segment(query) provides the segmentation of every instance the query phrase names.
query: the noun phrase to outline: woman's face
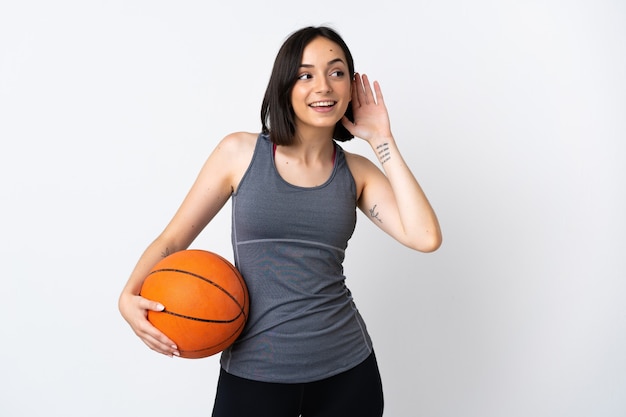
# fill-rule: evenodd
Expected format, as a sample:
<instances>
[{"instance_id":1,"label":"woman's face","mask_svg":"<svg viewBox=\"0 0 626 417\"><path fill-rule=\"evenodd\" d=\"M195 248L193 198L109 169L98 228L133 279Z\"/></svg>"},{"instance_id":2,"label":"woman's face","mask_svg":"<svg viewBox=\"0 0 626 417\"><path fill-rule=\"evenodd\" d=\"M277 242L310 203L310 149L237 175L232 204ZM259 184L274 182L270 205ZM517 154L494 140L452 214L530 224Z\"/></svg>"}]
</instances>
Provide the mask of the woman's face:
<instances>
[{"instance_id":1,"label":"woman's face","mask_svg":"<svg viewBox=\"0 0 626 417\"><path fill-rule=\"evenodd\" d=\"M344 115L351 98L351 78L344 53L340 46L324 37L317 37L305 47L297 79L292 90L291 99L295 115L297 130L307 127L334 128L335 125Z\"/></svg>"}]
</instances>

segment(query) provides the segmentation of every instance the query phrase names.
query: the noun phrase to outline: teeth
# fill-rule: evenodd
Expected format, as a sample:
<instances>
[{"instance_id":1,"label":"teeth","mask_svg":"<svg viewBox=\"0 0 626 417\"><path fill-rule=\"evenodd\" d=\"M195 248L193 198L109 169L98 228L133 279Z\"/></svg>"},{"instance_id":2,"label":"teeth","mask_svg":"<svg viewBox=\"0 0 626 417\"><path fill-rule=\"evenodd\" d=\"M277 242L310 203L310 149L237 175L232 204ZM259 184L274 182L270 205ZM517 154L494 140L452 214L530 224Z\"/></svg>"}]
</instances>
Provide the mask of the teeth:
<instances>
[{"instance_id":1,"label":"teeth","mask_svg":"<svg viewBox=\"0 0 626 417\"><path fill-rule=\"evenodd\" d=\"M335 103L332 101L321 101L323 102L319 102L313 103L312 102L311 107L324 107L333 106Z\"/></svg>"}]
</instances>

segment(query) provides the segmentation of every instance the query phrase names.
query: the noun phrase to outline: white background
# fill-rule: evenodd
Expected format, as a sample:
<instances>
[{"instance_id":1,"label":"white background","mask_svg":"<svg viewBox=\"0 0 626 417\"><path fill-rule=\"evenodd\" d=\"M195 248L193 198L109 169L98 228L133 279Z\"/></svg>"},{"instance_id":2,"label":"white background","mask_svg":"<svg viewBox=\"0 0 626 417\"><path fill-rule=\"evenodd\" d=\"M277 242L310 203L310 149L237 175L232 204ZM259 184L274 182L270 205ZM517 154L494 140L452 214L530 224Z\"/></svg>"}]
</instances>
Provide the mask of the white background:
<instances>
[{"instance_id":1,"label":"white background","mask_svg":"<svg viewBox=\"0 0 626 417\"><path fill-rule=\"evenodd\" d=\"M210 416L218 370L217 357L199 360L169 359L148 350L132 332L117 311L117 297L141 252L169 221L213 146L227 133L238 130L259 131L259 107L276 52L288 34L305 25L328 24L337 29L352 48L357 70L381 81L398 143L439 215L445 244L434 254L413 253L381 233L362 216L347 253L347 280L373 337L385 385L386 417L571 417L626 416L626 95L626 5L620 1L325 1L302 2L286 1L15 1L3 0L0 6L0 115L1 275L0 416ZM191 247L210 249L231 258L229 205ZM373 158L373 152L355 140L344 147Z\"/></svg>"}]
</instances>

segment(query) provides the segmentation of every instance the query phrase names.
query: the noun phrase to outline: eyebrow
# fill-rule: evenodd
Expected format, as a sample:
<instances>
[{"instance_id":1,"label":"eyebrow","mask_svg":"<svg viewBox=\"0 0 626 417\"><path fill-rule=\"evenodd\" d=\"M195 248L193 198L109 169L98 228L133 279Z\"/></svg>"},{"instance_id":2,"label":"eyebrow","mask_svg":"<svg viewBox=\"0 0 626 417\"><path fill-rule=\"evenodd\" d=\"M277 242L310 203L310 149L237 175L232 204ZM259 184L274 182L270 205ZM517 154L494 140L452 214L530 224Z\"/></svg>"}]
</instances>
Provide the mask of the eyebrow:
<instances>
[{"instance_id":1,"label":"eyebrow","mask_svg":"<svg viewBox=\"0 0 626 417\"><path fill-rule=\"evenodd\" d=\"M327 66L330 66L338 62L345 64L345 62L340 58L335 58L334 60L328 61ZM300 68L312 68L315 66L311 64L304 64L304 63L300 65Z\"/></svg>"}]
</instances>

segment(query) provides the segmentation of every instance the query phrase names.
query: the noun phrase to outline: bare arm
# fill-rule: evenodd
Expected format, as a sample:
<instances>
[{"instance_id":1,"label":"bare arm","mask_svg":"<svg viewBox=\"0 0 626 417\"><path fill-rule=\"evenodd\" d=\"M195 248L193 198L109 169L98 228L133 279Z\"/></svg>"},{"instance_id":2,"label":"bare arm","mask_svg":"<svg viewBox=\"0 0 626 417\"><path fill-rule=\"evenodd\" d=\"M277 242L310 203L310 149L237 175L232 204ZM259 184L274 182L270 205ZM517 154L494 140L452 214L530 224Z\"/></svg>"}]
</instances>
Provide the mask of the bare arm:
<instances>
[{"instance_id":1,"label":"bare arm","mask_svg":"<svg viewBox=\"0 0 626 417\"><path fill-rule=\"evenodd\" d=\"M423 190L402 157L391 131L388 115L379 84L375 81L373 91L366 76L357 74L354 82L352 102L354 114L354 123L344 118L343 122L347 129L356 136L366 140L371 146L383 168L384 173L367 159L356 155L349 155L348 161L360 191L358 204L361 210L380 228L404 245L423 252L432 252L441 246L442 236L437 217Z\"/></svg>"},{"instance_id":2,"label":"bare arm","mask_svg":"<svg viewBox=\"0 0 626 417\"><path fill-rule=\"evenodd\" d=\"M147 248L138 261L119 297L119 310L132 329L151 349L169 356L178 354L177 348L172 341L147 321L147 310L159 311L164 308L157 303L139 296L142 284L151 269L159 260L172 253L186 249L226 203L242 176L252 155L255 135L244 133L237 133L225 137L211 154L202 168L196 180L174 216L164 230Z\"/></svg>"}]
</instances>

